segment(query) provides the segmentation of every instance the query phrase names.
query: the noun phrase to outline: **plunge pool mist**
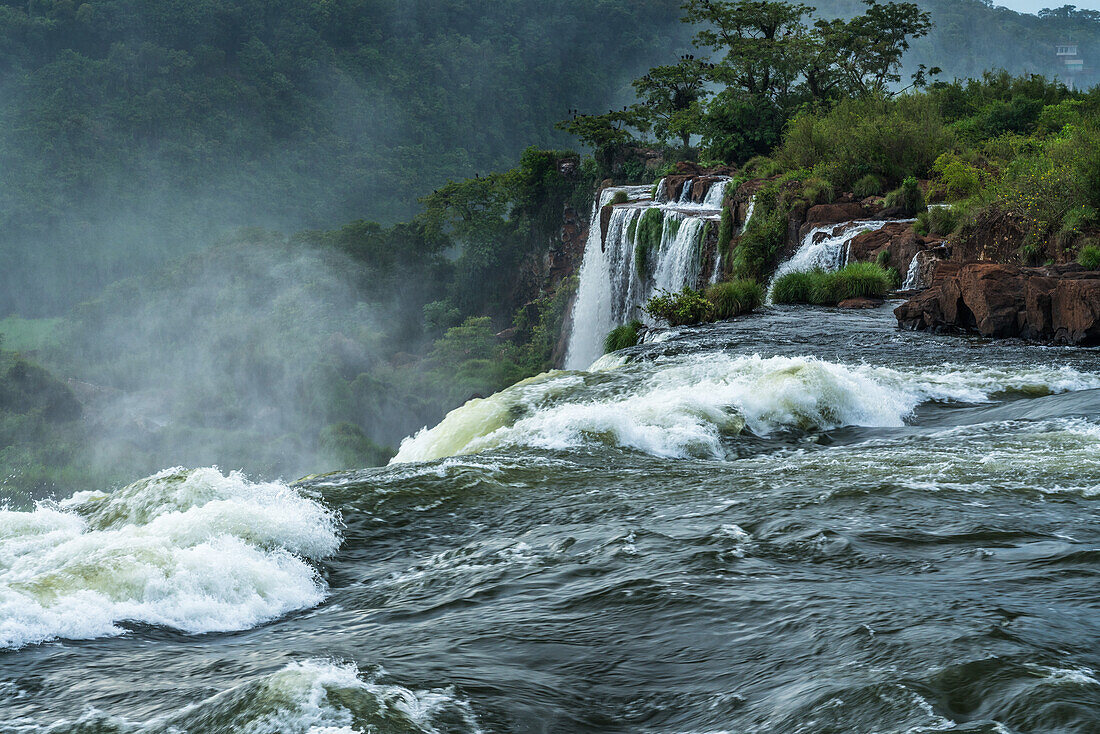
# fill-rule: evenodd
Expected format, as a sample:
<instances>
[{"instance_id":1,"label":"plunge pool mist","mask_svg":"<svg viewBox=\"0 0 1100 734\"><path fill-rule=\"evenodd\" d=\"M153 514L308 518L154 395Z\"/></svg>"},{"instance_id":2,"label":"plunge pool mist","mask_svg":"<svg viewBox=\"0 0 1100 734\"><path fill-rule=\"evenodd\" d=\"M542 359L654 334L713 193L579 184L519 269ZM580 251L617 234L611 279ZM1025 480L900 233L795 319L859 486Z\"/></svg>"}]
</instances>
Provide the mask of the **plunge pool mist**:
<instances>
[{"instance_id":1,"label":"plunge pool mist","mask_svg":"<svg viewBox=\"0 0 1100 734\"><path fill-rule=\"evenodd\" d=\"M407 439L392 465L287 484L258 482L212 469L172 469L113 493L89 492L0 511L0 732L476 732L749 733L1100 732L1100 612L1097 600L1100 553L1100 352L900 333L888 307L865 312L775 307L731 323L662 332L649 344L600 359L590 370L546 374L455 410L440 424Z\"/></svg>"}]
</instances>

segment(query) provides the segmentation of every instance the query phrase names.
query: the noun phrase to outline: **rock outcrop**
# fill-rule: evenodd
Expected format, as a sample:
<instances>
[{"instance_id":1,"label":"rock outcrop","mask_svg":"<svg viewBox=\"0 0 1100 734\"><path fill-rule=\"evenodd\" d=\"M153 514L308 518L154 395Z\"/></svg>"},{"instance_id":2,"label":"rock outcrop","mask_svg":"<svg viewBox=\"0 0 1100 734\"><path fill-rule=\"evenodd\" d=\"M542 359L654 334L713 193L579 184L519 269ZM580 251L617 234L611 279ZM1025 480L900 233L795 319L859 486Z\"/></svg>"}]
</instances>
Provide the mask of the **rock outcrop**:
<instances>
[{"instance_id":1,"label":"rock outcrop","mask_svg":"<svg viewBox=\"0 0 1100 734\"><path fill-rule=\"evenodd\" d=\"M1029 268L984 262L976 262L959 265L940 263L929 288L896 309L895 313L902 328L943 332L970 332L993 338L1021 338L1034 341L1085 346L1100 345L1100 271L1088 271L1076 265Z\"/></svg>"}]
</instances>

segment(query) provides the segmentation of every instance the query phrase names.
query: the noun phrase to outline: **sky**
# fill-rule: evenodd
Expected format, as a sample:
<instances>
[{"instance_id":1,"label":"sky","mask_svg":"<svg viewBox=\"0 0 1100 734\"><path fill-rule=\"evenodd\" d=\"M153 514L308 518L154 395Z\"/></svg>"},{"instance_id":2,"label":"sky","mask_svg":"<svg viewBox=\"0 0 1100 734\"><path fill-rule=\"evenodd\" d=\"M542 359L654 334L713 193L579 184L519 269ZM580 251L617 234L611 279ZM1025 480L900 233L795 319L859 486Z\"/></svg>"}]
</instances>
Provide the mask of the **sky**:
<instances>
[{"instance_id":1,"label":"sky","mask_svg":"<svg viewBox=\"0 0 1100 734\"><path fill-rule=\"evenodd\" d=\"M1059 7L1068 4L1074 5L1079 9L1091 9L1100 10L1100 0L994 0L994 5L1007 7L1020 12L1035 13L1044 8Z\"/></svg>"}]
</instances>

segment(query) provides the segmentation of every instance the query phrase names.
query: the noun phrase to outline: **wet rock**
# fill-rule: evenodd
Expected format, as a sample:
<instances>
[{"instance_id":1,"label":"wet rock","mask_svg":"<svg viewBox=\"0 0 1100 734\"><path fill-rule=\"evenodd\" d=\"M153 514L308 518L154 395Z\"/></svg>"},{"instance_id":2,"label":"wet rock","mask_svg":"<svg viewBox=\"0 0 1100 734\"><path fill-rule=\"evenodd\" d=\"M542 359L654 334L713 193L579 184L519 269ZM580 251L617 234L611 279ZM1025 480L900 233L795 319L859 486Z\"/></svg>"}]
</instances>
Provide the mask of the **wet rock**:
<instances>
[{"instance_id":1,"label":"wet rock","mask_svg":"<svg viewBox=\"0 0 1100 734\"><path fill-rule=\"evenodd\" d=\"M840 301L837 305L838 308L849 309L866 309L877 308L885 302L881 299L865 297L858 297L856 298L851 298Z\"/></svg>"},{"instance_id":2,"label":"wet rock","mask_svg":"<svg viewBox=\"0 0 1100 734\"><path fill-rule=\"evenodd\" d=\"M944 332L973 332L991 338L1022 338L1034 341L1085 346L1100 344L1100 271L1088 271L1076 265L1030 268L984 262L973 262L950 267L950 263L939 263L930 288L894 310L901 328Z\"/></svg>"}]
</instances>

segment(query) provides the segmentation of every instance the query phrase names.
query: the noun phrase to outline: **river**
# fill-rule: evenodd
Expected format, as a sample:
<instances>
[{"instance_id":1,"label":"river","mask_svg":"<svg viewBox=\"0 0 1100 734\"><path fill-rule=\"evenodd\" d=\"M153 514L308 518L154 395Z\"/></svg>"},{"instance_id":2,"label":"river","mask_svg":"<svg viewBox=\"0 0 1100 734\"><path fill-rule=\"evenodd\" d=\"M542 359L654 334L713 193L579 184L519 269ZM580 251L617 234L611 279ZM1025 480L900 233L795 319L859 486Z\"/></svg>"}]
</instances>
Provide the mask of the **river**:
<instances>
[{"instance_id":1,"label":"river","mask_svg":"<svg viewBox=\"0 0 1100 734\"><path fill-rule=\"evenodd\" d=\"M440 425L407 440L391 466L317 478L293 485L256 482L212 469L168 471L113 494L93 492L0 513L0 732L465 732L748 733L1100 732L1100 613L1097 590L1100 562L1100 352L900 332L888 307L867 311L770 307L759 314L723 324L662 332L656 341L600 360L593 371L552 372L456 410Z\"/></svg>"}]
</instances>

